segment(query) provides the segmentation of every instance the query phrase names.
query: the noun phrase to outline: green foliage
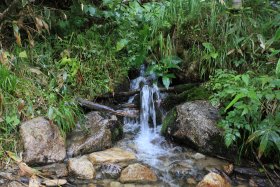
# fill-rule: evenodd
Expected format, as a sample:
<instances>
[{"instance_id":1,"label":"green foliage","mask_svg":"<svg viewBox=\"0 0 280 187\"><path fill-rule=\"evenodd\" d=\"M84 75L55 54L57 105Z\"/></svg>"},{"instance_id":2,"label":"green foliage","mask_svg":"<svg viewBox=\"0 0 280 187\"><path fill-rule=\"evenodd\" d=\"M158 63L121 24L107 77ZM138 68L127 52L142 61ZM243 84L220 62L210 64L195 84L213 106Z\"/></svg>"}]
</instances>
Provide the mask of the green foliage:
<instances>
[{"instance_id":1,"label":"green foliage","mask_svg":"<svg viewBox=\"0 0 280 187\"><path fill-rule=\"evenodd\" d=\"M9 93L13 93L15 90L17 82L17 80L16 76L14 76L12 72L7 69L7 68L0 64L0 89L1 91L5 91Z\"/></svg>"},{"instance_id":2,"label":"green foliage","mask_svg":"<svg viewBox=\"0 0 280 187\"><path fill-rule=\"evenodd\" d=\"M274 157L275 152L279 154L280 151L279 146L279 139L280 135L279 126L279 115L280 109L279 105L280 97L280 79L278 79L274 76L262 75L257 75L253 72L249 72L240 75L232 71L223 71L219 70L213 78L212 76L211 83L212 89L216 92L212 98L212 102L217 105L217 104L222 105L222 113L225 118L218 123L225 131L225 142L228 147L234 143L240 146L242 149L251 147L258 150L259 158L263 155L270 157Z\"/></svg>"}]
</instances>

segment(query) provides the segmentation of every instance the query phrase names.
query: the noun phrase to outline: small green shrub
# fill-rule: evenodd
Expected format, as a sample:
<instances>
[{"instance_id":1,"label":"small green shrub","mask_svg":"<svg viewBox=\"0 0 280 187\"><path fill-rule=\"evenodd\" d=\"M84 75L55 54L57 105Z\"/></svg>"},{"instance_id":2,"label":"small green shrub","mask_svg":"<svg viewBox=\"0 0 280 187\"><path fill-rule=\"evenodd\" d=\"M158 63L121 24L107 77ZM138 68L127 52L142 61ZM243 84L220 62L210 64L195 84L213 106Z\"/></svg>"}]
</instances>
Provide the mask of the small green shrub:
<instances>
[{"instance_id":1,"label":"small green shrub","mask_svg":"<svg viewBox=\"0 0 280 187\"><path fill-rule=\"evenodd\" d=\"M225 142L228 147L233 144L237 144L240 149L241 153L245 153L246 148L252 148L253 150L258 150L258 157L264 156L279 159L280 147L279 141L280 139L280 115L279 117L280 111L280 80L274 76L262 75L258 75L252 72L248 72L243 74L238 74L233 71L225 71L219 70L211 80L211 85L215 93L212 97L213 104L220 105L224 119L220 121L219 125L225 130Z\"/></svg>"}]
</instances>

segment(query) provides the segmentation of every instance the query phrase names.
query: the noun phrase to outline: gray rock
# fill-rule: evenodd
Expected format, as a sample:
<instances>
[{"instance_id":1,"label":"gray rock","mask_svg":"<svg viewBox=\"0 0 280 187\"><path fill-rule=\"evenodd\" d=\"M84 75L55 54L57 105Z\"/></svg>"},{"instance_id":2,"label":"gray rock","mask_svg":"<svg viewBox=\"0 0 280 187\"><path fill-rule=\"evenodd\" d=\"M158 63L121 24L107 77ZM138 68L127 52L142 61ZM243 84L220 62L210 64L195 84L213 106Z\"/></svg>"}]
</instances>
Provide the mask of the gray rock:
<instances>
[{"instance_id":1,"label":"gray rock","mask_svg":"<svg viewBox=\"0 0 280 187\"><path fill-rule=\"evenodd\" d=\"M100 169L100 170L102 174L103 178L109 178L116 179L120 176L121 170L122 169L120 165L116 164L104 163L106 164L101 164Z\"/></svg>"},{"instance_id":2,"label":"gray rock","mask_svg":"<svg viewBox=\"0 0 280 187\"><path fill-rule=\"evenodd\" d=\"M217 122L219 118L219 114L217 109L211 105L208 101L198 100L197 101L187 102L181 105L179 105L172 110L170 112L164 121L164 134L171 137L180 142L186 145L197 149L201 152L212 154L217 153L223 153L225 149L223 142L222 132L217 126Z\"/></svg>"},{"instance_id":3,"label":"gray rock","mask_svg":"<svg viewBox=\"0 0 280 187\"><path fill-rule=\"evenodd\" d=\"M56 125L52 124L46 119L43 117L40 117L33 119L23 123L20 126L20 134L24 149L23 156L23 161L31 165L34 164L44 164L58 162L64 160L66 154L65 143L64 139L61 135L59 129Z\"/></svg>"},{"instance_id":4,"label":"gray rock","mask_svg":"<svg viewBox=\"0 0 280 187\"><path fill-rule=\"evenodd\" d=\"M68 163L68 167L69 173L75 176L76 178L81 179L91 179L95 178L96 174L95 170L92 164L87 158L87 156L83 156L78 158L73 158L69 159Z\"/></svg>"},{"instance_id":5,"label":"gray rock","mask_svg":"<svg viewBox=\"0 0 280 187\"><path fill-rule=\"evenodd\" d=\"M92 152L104 150L111 147L112 145L112 134L110 130L111 126L112 127L118 122L116 117L115 116L111 116L111 118L107 118L102 116L99 112L89 112L85 117L85 124L83 125L78 124L76 129L67 137L67 154L70 156L75 156L83 154L87 154Z\"/></svg>"}]
</instances>

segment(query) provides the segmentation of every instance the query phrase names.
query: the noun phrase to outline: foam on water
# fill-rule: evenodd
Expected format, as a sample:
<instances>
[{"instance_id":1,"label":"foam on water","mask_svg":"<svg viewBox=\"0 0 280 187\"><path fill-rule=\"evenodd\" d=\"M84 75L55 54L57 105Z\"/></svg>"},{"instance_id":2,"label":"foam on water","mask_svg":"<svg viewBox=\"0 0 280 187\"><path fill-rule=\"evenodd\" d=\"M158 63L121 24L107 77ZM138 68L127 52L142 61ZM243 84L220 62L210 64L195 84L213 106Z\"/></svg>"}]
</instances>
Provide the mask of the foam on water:
<instances>
[{"instance_id":1,"label":"foam on water","mask_svg":"<svg viewBox=\"0 0 280 187\"><path fill-rule=\"evenodd\" d=\"M152 84L151 80L155 76L149 77L145 77L144 74L145 70L144 66L142 66L139 77L131 81L130 90L140 89L140 115L139 119L124 118L124 132L137 132L133 140L134 150L139 160L148 165L159 171L163 174L160 178L167 183L172 184L172 186L177 186L172 183L172 179L169 175L167 170L166 172L167 167L161 167L164 165L164 161L160 158L167 155L172 155L175 149L166 142L165 138L160 135L160 131L161 125L157 121L157 113L156 108L159 108L160 102L162 98L158 88L156 84ZM129 98L128 103L133 103L137 96L133 96Z\"/></svg>"}]
</instances>

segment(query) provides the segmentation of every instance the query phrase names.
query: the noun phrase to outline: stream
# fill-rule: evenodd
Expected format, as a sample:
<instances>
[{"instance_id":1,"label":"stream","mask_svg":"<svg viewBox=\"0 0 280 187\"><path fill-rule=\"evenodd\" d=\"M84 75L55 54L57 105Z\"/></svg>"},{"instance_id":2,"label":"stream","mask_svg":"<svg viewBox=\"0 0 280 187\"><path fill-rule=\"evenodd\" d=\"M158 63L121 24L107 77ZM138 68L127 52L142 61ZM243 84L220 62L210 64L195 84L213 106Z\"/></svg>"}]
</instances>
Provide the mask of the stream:
<instances>
[{"instance_id":1,"label":"stream","mask_svg":"<svg viewBox=\"0 0 280 187\"><path fill-rule=\"evenodd\" d=\"M124 138L118 142L114 147L120 148L136 153L137 161L149 167L156 172L159 180L155 185L154 183L150 186L170 186L174 187L185 186L195 186L196 182L200 181L207 172L214 168L222 169L222 166L228 164L225 161L203 155L192 150L180 146L170 142L163 137L160 133L161 125L161 119L165 112L161 109L160 104L165 95L160 93L158 87L152 83L154 76L145 77L145 68L142 66L139 77L131 81L130 89L132 90L141 89L140 96L140 119L135 119L124 117ZM100 180L100 185L111 186L108 184L114 180ZM137 98L137 94L129 98L128 103L133 103Z\"/></svg>"}]
</instances>

